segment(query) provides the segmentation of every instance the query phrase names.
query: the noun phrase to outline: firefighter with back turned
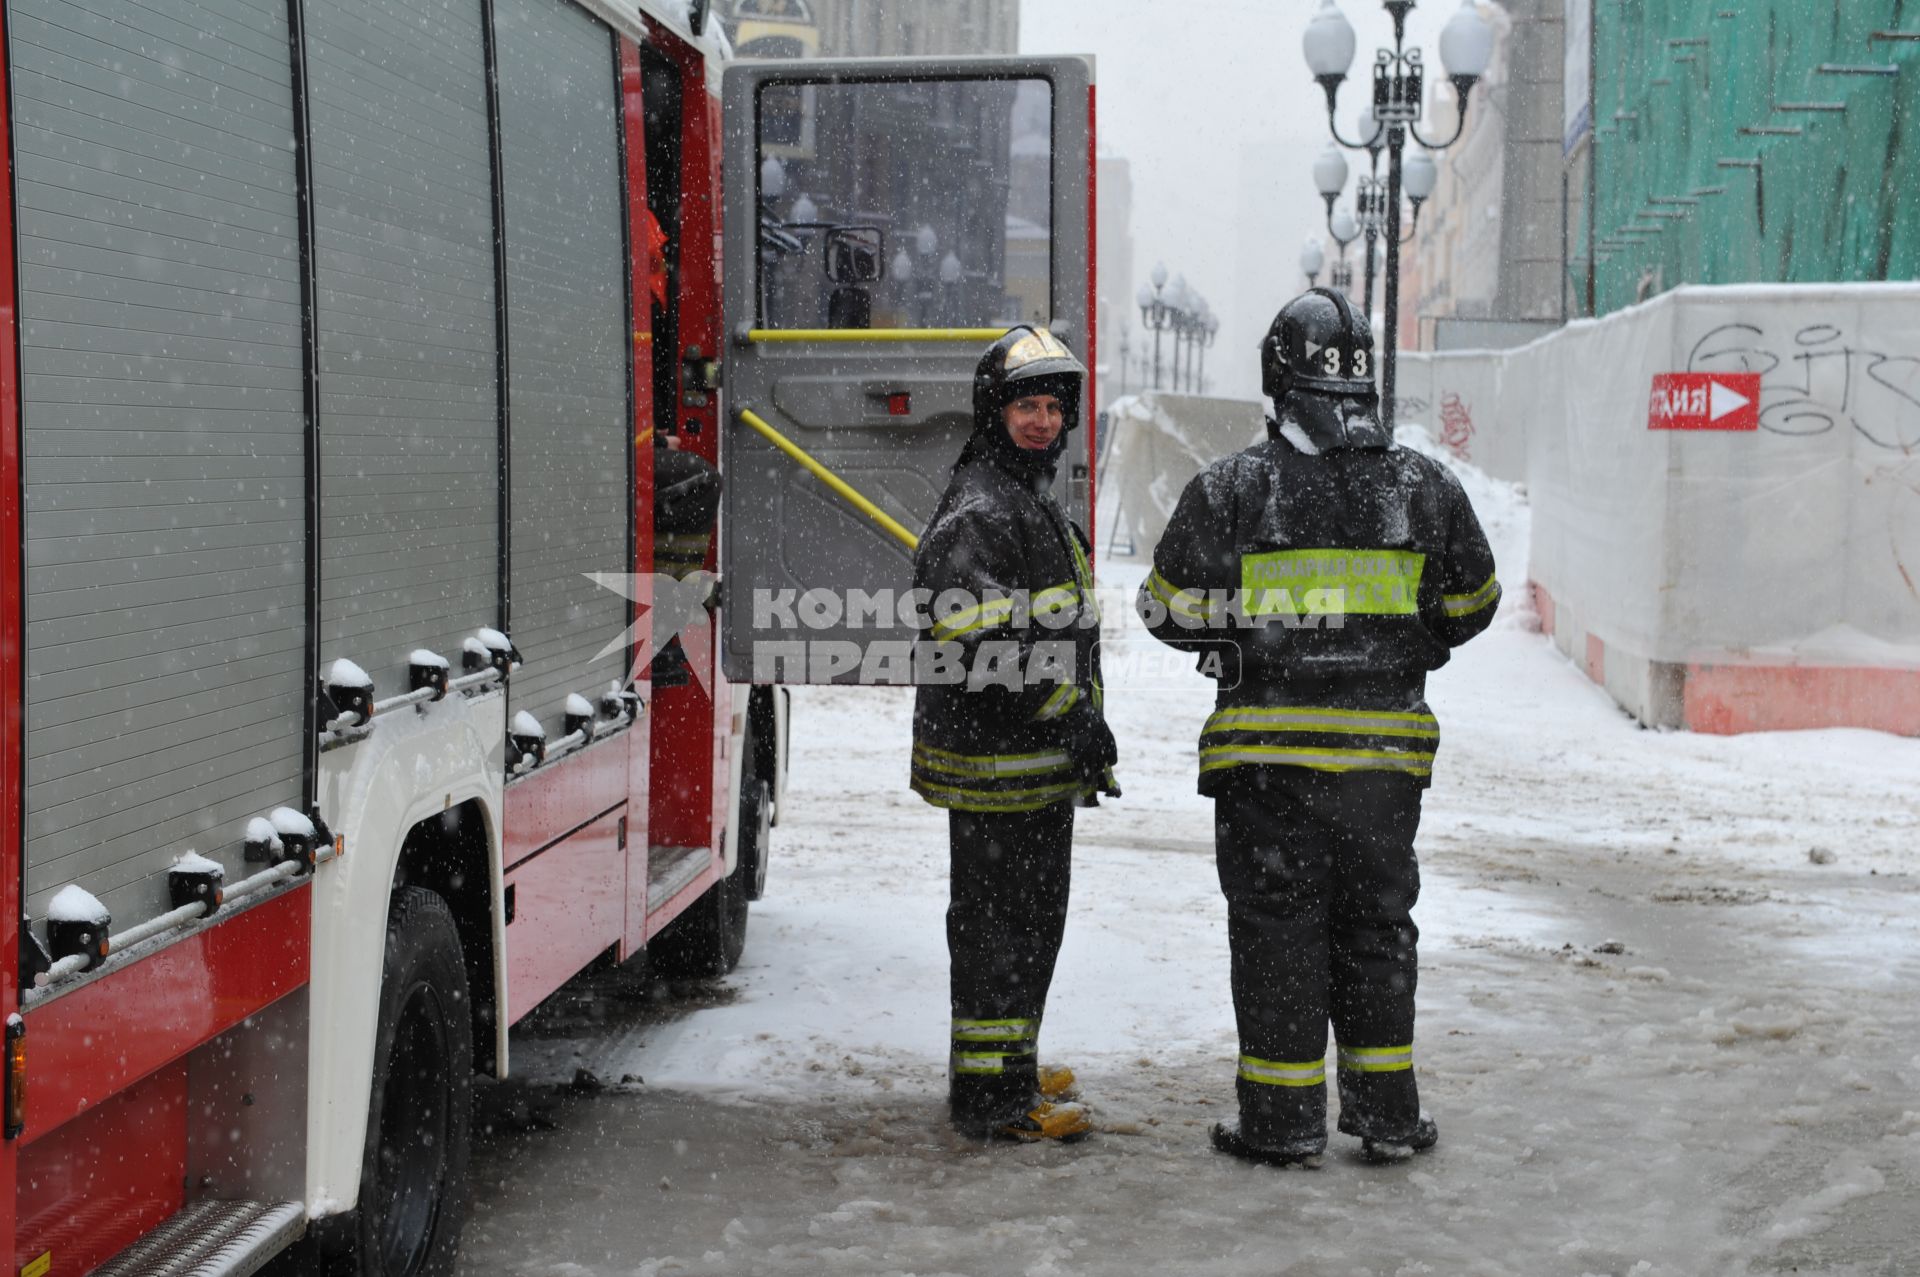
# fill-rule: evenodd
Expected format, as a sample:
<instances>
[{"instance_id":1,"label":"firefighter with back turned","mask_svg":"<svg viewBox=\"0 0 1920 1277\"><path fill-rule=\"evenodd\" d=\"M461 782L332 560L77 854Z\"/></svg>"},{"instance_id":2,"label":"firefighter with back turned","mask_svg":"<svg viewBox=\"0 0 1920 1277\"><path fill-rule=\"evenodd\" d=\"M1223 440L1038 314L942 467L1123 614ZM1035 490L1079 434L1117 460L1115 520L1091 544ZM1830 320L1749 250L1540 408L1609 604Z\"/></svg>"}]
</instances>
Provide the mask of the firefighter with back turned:
<instances>
[{"instance_id":1,"label":"firefighter with back turned","mask_svg":"<svg viewBox=\"0 0 1920 1277\"><path fill-rule=\"evenodd\" d=\"M1426 675L1490 623L1501 595L1488 542L1461 486L1443 464L1394 443L1379 421L1371 329L1340 292L1315 288L1282 308L1261 345L1263 387L1275 404L1265 441L1211 465L1186 486L1156 551L1138 608L1155 637L1199 656L1202 670L1218 679L1216 705L1200 736L1199 791L1215 799L1216 866L1227 903L1232 992L1239 1036L1238 1117L1212 1129L1217 1149L1256 1162L1317 1165L1326 1146L1328 1025L1334 1029L1340 1132L1358 1137L1363 1158L1400 1161L1436 1144L1439 1129L1420 1107L1413 1068L1417 929L1410 915L1420 887L1413 841L1440 734L1424 696Z\"/></svg>"}]
</instances>

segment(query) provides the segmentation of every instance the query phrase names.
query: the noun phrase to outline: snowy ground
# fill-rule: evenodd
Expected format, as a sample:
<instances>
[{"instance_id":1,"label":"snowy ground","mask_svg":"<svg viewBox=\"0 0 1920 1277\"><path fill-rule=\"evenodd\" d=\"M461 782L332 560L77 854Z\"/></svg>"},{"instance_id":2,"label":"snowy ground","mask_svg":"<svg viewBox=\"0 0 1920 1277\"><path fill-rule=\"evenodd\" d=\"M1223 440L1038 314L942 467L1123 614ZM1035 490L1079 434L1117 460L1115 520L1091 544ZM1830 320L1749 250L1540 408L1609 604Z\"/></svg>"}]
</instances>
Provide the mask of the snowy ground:
<instances>
[{"instance_id":1,"label":"snowy ground","mask_svg":"<svg viewBox=\"0 0 1920 1277\"><path fill-rule=\"evenodd\" d=\"M1205 1130L1232 1107L1234 1043L1209 803L1194 794L1194 745L1210 694L1198 676L1118 678L1110 696L1127 797L1079 818L1072 915L1042 1041L1042 1057L1073 1064L1099 1114L1099 1133L1078 1147L978 1147L944 1129L946 819L905 789L910 699L888 691L809 689L794 694L794 767L769 886L736 977L687 1006L633 1005L589 993L516 1035L513 1062L529 1081L488 1098L461 1274L572 1277L684 1274L1563 1274L1916 1273L1920 1258L1920 742L1855 731L1721 738L1641 731L1538 635L1515 588L1494 627L1430 682L1445 737L1422 831L1422 973L1417 1056L1424 1101L1443 1126L1440 1148L1402 1168L1363 1166L1340 1139L1319 1172L1250 1168L1211 1152ZM1510 587L1525 581L1526 507L1512 489L1466 474ZM614 1085L578 1095L555 1089L582 1066ZM1141 565L1104 563L1107 583L1137 582Z\"/></svg>"}]
</instances>

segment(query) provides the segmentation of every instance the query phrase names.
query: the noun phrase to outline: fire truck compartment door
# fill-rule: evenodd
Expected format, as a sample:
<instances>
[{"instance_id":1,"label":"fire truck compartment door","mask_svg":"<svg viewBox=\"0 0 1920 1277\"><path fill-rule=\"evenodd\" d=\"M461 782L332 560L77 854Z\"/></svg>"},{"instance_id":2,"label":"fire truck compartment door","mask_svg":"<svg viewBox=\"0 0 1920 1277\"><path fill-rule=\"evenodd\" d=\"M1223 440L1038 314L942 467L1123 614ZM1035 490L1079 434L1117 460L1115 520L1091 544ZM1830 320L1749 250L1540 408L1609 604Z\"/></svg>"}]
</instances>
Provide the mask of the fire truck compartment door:
<instances>
[{"instance_id":1,"label":"fire truck compartment door","mask_svg":"<svg viewBox=\"0 0 1920 1277\"><path fill-rule=\"evenodd\" d=\"M1090 366L1092 63L1084 58L971 58L758 63L729 66L724 77L724 509L720 561L724 595L723 670L735 682L906 682L914 637L911 543L929 520L972 425L972 373L985 347L1016 323L1046 326ZM1059 493L1073 519L1087 527L1091 430L1073 435L1060 469ZM1090 385L1081 421L1093 417Z\"/></svg>"}]
</instances>

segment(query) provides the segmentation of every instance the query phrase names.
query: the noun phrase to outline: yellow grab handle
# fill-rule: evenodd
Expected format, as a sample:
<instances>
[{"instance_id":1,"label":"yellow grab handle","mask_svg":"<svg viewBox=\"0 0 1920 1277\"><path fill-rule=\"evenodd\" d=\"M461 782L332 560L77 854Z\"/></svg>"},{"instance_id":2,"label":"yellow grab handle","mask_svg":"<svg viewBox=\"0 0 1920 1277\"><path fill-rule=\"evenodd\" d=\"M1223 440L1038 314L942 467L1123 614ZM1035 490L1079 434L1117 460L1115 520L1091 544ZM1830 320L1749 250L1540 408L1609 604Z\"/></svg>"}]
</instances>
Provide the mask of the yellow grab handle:
<instances>
[{"instance_id":1,"label":"yellow grab handle","mask_svg":"<svg viewBox=\"0 0 1920 1277\"><path fill-rule=\"evenodd\" d=\"M917 550L920 539L751 410L743 409L738 413L741 420L806 469L849 503L873 520L911 550Z\"/></svg>"},{"instance_id":2,"label":"yellow grab handle","mask_svg":"<svg viewBox=\"0 0 1920 1277\"><path fill-rule=\"evenodd\" d=\"M950 342L993 342L1005 335L1007 329L973 328L937 328L911 329L892 328L882 329L751 329L744 335L749 344L777 343Z\"/></svg>"}]
</instances>

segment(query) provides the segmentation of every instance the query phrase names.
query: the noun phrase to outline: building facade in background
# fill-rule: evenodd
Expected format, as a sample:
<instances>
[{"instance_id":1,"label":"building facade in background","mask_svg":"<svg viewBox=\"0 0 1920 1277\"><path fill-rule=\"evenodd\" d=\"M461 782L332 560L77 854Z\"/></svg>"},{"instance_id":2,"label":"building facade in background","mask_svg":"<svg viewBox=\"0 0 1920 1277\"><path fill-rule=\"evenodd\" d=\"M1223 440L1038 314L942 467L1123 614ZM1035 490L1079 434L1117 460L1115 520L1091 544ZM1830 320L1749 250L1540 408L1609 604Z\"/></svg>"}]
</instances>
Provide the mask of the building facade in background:
<instances>
[{"instance_id":1,"label":"building facade in background","mask_svg":"<svg viewBox=\"0 0 1920 1277\"><path fill-rule=\"evenodd\" d=\"M1609 312L1684 283L1910 280L1920 276L1920 201L1910 196L1920 182L1920 152L1911 133L1920 113L1920 7L1911 0L1757 0L1734 7L1722 0L1606 0L1592 5L1593 136L1583 159L1590 167L1592 197L1574 210L1581 258L1591 249L1591 273L1581 281L1597 314Z\"/></svg>"},{"instance_id":2,"label":"building facade in background","mask_svg":"<svg viewBox=\"0 0 1920 1277\"><path fill-rule=\"evenodd\" d=\"M1436 155L1441 179L1423 211L1420 229L1403 265L1399 341L1410 349L1447 345L1449 328L1473 344L1507 344L1560 322L1566 313L1563 84L1565 45L1564 0L1508 0L1504 6L1480 6L1496 37L1493 62L1470 98L1465 132L1457 143ZM1459 116L1452 85L1436 75L1423 133L1446 137Z\"/></svg>"},{"instance_id":3,"label":"building facade in background","mask_svg":"<svg viewBox=\"0 0 1920 1277\"><path fill-rule=\"evenodd\" d=\"M1012 54L1018 51L1019 0L823 0L722 0L715 6L740 57L842 57L915 56L949 54Z\"/></svg>"}]
</instances>

